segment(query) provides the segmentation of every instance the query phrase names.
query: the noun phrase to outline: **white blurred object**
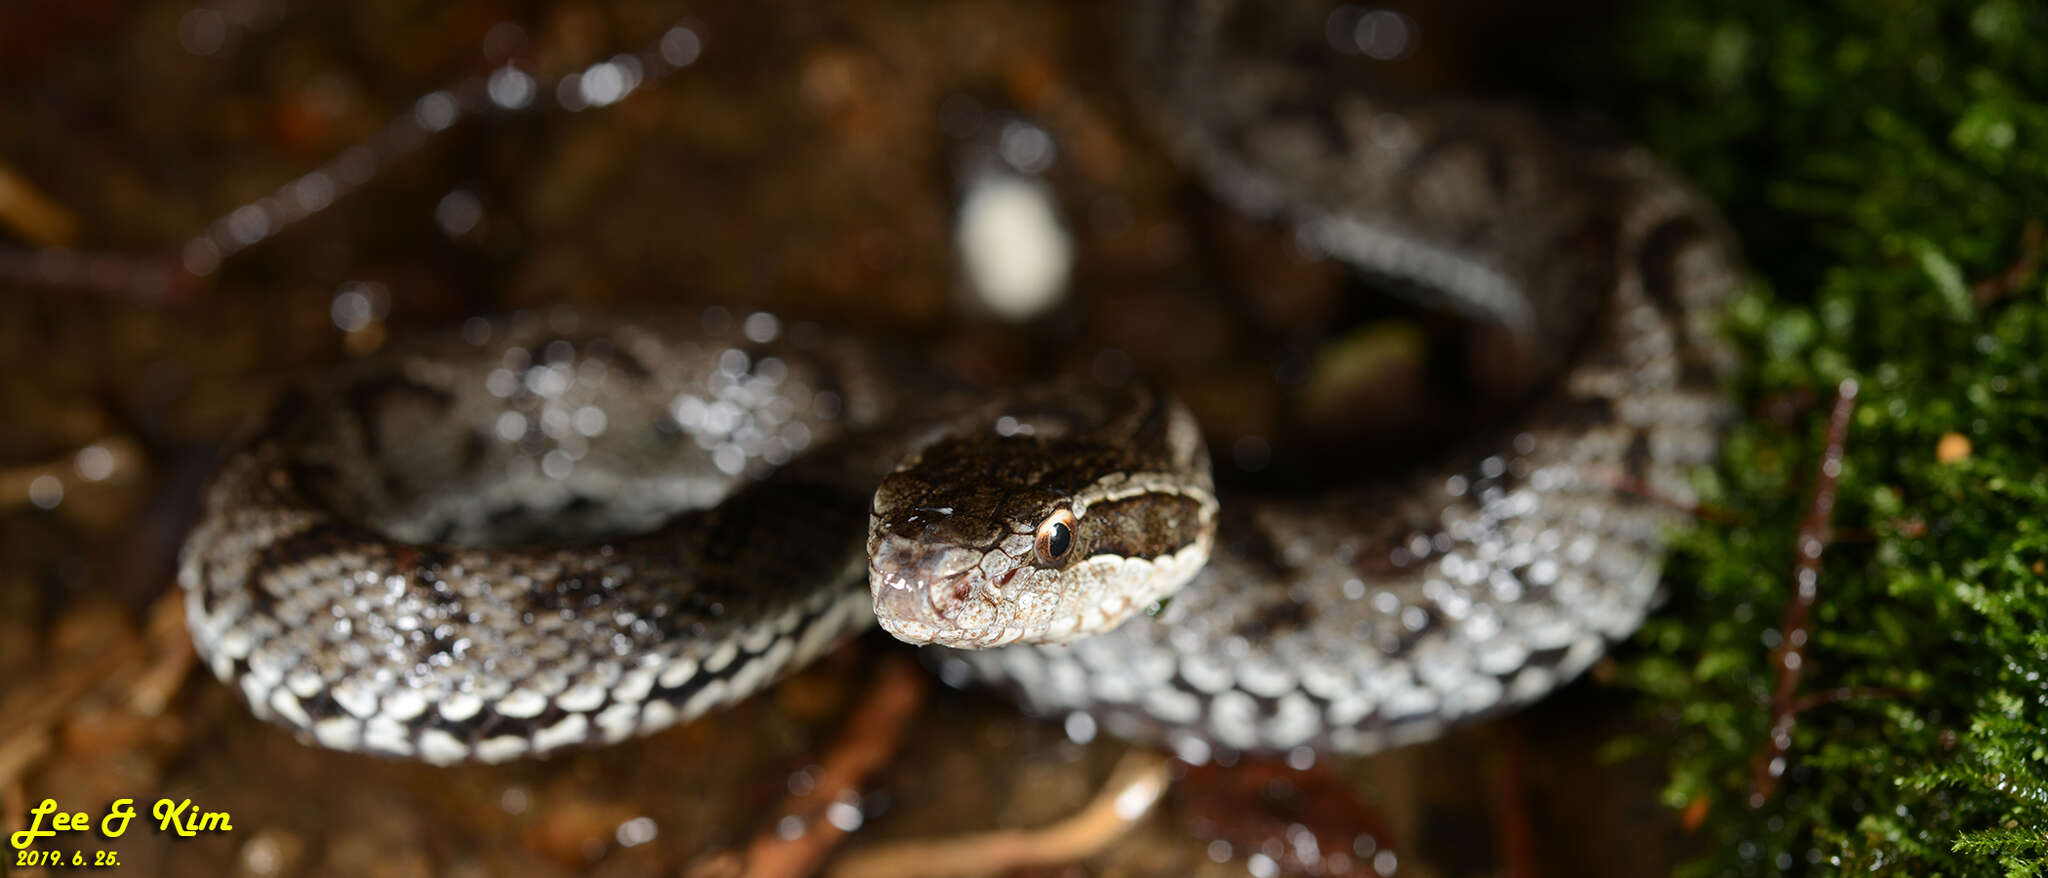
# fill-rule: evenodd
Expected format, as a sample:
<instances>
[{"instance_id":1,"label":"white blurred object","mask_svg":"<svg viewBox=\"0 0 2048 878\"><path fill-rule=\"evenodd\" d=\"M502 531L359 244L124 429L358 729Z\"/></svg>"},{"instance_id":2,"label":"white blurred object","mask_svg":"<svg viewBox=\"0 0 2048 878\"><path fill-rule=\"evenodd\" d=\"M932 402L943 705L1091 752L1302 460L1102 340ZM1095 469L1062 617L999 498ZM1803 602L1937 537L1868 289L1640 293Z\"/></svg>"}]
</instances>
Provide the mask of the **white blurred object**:
<instances>
[{"instance_id":1,"label":"white blurred object","mask_svg":"<svg viewBox=\"0 0 2048 878\"><path fill-rule=\"evenodd\" d=\"M956 219L955 239L967 280L980 302L1005 322L1022 322L1042 314L1058 302L1065 292L1074 259L1072 237L1058 215L1050 187L1039 180L992 167L968 182Z\"/></svg>"}]
</instances>

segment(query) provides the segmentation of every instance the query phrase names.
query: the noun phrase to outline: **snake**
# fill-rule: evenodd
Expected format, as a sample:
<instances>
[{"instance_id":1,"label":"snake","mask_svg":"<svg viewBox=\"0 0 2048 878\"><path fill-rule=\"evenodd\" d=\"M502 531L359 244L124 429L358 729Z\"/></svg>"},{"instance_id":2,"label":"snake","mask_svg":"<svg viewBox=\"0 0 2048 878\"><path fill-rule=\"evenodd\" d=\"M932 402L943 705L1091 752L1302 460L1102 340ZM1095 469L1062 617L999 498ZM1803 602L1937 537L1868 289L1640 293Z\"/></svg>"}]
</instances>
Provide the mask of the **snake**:
<instances>
[{"instance_id":1,"label":"snake","mask_svg":"<svg viewBox=\"0 0 2048 878\"><path fill-rule=\"evenodd\" d=\"M1734 237L1708 201L1644 149L1599 129L1516 104L1382 94L1276 48L1290 30L1322 35L1321 9L1152 0L1131 5L1126 49L1143 106L1169 148L1217 200L1388 290L1504 328L1533 388L1494 426L1384 477L1303 491L1219 482L1191 409L1153 382L1066 378L1004 388L947 379L906 345L766 313L538 309L404 341L299 381L221 464L182 552L179 574L197 655L259 715L323 747L440 763L513 760L649 734L746 698L877 622L896 638L929 648L947 681L1000 686L1036 715L1086 718L1108 733L1201 760L1216 752L1377 752L1529 703L1582 673L1658 604L1660 563L1733 412L1724 388L1736 362L1714 327L1743 275Z\"/></svg>"}]
</instances>

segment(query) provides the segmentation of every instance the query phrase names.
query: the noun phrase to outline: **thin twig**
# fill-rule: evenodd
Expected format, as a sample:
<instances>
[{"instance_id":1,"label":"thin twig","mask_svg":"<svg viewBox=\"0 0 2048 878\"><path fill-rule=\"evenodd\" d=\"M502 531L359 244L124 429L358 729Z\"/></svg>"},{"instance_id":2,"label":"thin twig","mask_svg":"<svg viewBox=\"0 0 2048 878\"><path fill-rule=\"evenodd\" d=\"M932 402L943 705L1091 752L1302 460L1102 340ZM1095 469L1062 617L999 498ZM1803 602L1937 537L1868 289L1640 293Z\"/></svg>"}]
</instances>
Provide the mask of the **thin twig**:
<instances>
[{"instance_id":1,"label":"thin twig","mask_svg":"<svg viewBox=\"0 0 2048 878\"><path fill-rule=\"evenodd\" d=\"M154 659L137 673L127 688L126 707L142 716L153 717L161 715L188 678L196 659L192 640L185 623L185 595L182 589L174 587L152 607L144 630L145 639L153 650Z\"/></svg>"},{"instance_id":2,"label":"thin twig","mask_svg":"<svg viewBox=\"0 0 2048 878\"><path fill-rule=\"evenodd\" d=\"M1784 770L1800 703L1796 695L1811 635L1811 615L1816 600L1823 552L1832 539L1832 519L1850 422L1859 388L1854 378L1839 382L1830 415L1812 502L1796 536L1795 592L1787 607L1781 631L1782 639L1770 656L1770 664L1777 669L1777 682L1771 702L1772 720L1767 745L1755 756L1749 805L1759 807L1768 800Z\"/></svg>"},{"instance_id":3,"label":"thin twig","mask_svg":"<svg viewBox=\"0 0 2048 878\"><path fill-rule=\"evenodd\" d=\"M1878 698L1900 698L1906 695L1905 691L1890 687L1851 686L1833 689L1811 694L1797 700L1792 707L1792 713L1797 714L1822 706L1850 700Z\"/></svg>"},{"instance_id":4,"label":"thin twig","mask_svg":"<svg viewBox=\"0 0 2048 878\"><path fill-rule=\"evenodd\" d=\"M2034 277L2040 266L2044 247L2044 225L2039 219L2030 219L2023 228L2019 254L2010 266L1998 274L1974 284L1972 288L1973 299L1978 306L1989 305L2010 295L2021 288Z\"/></svg>"},{"instance_id":5,"label":"thin twig","mask_svg":"<svg viewBox=\"0 0 2048 878\"><path fill-rule=\"evenodd\" d=\"M928 685L925 675L902 653L886 655L862 703L855 710L835 744L823 760L812 790L787 800L765 830L753 840L743 854L718 856L690 870L693 876L747 875L756 878L793 878L811 875L848 833L827 816L834 805L853 807L868 779L886 765L896 754L905 728L924 700Z\"/></svg>"},{"instance_id":6,"label":"thin twig","mask_svg":"<svg viewBox=\"0 0 2048 878\"><path fill-rule=\"evenodd\" d=\"M1147 814L1168 786L1167 759L1149 750L1133 749L1125 755L1099 793L1077 813L1047 826L1028 830L1002 830L948 838L901 841L853 851L830 873L837 878L917 878L984 873L1007 873L1022 869L1051 867L1075 862L1099 852L1120 837Z\"/></svg>"},{"instance_id":7,"label":"thin twig","mask_svg":"<svg viewBox=\"0 0 2048 878\"><path fill-rule=\"evenodd\" d=\"M34 187L31 183L4 164L0 164L0 224L12 229L20 236L35 245L47 247L69 246L75 239L78 223L76 216Z\"/></svg>"},{"instance_id":8,"label":"thin twig","mask_svg":"<svg viewBox=\"0 0 2048 878\"><path fill-rule=\"evenodd\" d=\"M1927 528L1925 521L1916 517L1903 517L1883 521L1876 527L1850 528L1837 529L1834 533L1832 542L1836 544L1867 543L1873 542L1887 535L1896 535L1912 539L1916 539L1925 535Z\"/></svg>"}]
</instances>

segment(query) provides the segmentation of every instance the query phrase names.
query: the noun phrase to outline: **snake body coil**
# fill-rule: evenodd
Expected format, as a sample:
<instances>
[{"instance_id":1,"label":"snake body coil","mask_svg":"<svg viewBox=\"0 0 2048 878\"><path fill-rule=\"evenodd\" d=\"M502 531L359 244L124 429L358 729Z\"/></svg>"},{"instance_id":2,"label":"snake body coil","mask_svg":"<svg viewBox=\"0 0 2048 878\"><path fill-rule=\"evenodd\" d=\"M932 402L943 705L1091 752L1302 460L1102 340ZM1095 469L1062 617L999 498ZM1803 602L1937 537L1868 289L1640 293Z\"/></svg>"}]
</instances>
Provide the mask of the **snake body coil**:
<instances>
[{"instance_id":1,"label":"snake body coil","mask_svg":"<svg viewBox=\"0 0 2048 878\"><path fill-rule=\"evenodd\" d=\"M1049 713L1084 711L1119 736L1165 742L1194 757L1210 749L1370 751L1431 736L1449 723L1530 701L1572 677L1639 624L1653 601L1664 532L1691 495L1686 473L1713 458L1728 408L1715 385L1729 358L1712 340L1712 319L1739 275L1733 244L1712 210L1640 149L1569 134L1529 112L1487 105L1378 103L1216 36L1240 26L1222 3L1142 8L1135 54L1171 138L1215 191L1241 210L1291 226L1300 241L1361 270L1507 327L1535 368L1555 374L1515 427L1429 469L1384 484L1305 497L1216 494L1193 418L1151 388L1056 385L993 400L966 398L863 342L758 315L737 326L719 310L689 321L554 312L501 323L472 321L459 336L400 347L322 376L288 399L214 482L180 570L199 654L262 715L301 729L322 745L440 761L507 759L657 730L752 693L880 614L899 638L960 647L947 661Z\"/></svg>"}]
</instances>

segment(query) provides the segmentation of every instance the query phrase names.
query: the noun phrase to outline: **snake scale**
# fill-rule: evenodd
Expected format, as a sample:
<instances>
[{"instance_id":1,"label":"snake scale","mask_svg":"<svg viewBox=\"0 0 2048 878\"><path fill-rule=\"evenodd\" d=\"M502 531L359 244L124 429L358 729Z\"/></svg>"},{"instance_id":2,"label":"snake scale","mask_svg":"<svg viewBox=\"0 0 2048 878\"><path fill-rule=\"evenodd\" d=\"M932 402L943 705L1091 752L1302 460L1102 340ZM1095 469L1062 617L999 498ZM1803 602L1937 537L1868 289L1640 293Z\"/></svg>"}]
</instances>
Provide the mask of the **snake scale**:
<instances>
[{"instance_id":1,"label":"snake scale","mask_svg":"<svg viewBox=\"0 0 2048 878\"><path fill-rule=\"evenodd\" d=\"M1715 314L1740 277L1733 240L1710 207L1643 151L1511 105L1372 97L1248 36L1300 22L1215 1L1135 5L1129 60L1170 143L1222 200L1390 287L1505 326L1545 380L1513 423L1397 478L1305 495L1217 490L1194 417L1151 385L1066 381L1000 393L963 391L888 345L762 314L593 314L564 309L469 324L337 367L292 391L214 480L182 560L190 627L201 657L259 713L327 747L443 762L505 760L653 732L746 696L880 618L899 639L947 646L946 673L1006 687L1040 714L1083 713L1117 736L1165 744L1196 760L1213 750L1366 752L1428 738L1449 724L1527 703L1581 672L1652 607L1663 540L1691 495L1687 473L1715 457L1730 355L1712 339Z\"/></svg>"}]
</instances>

